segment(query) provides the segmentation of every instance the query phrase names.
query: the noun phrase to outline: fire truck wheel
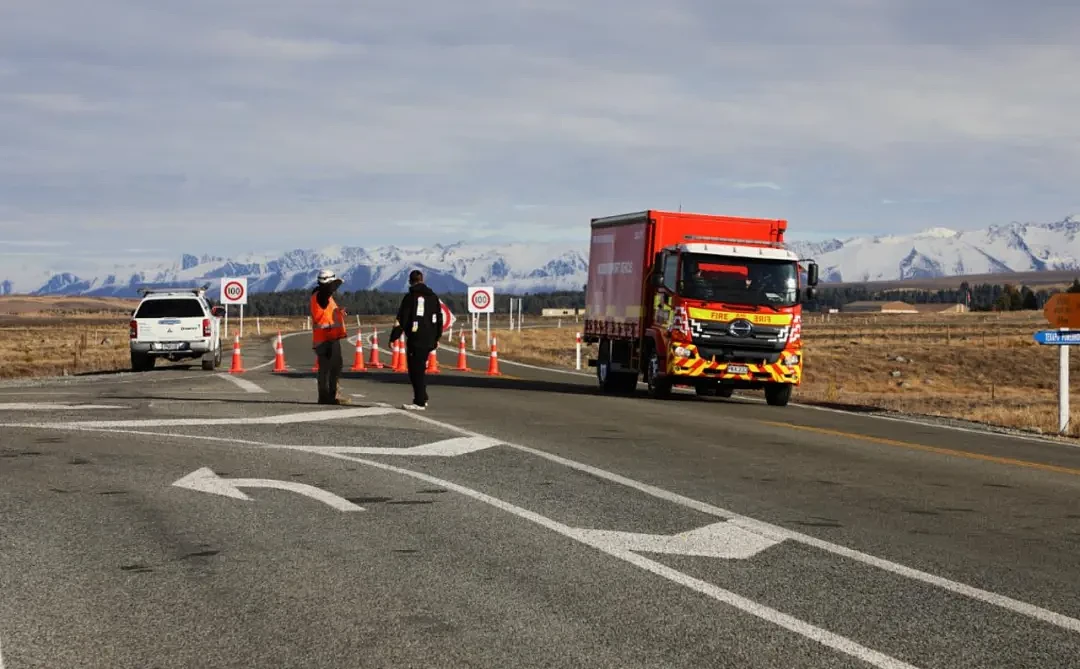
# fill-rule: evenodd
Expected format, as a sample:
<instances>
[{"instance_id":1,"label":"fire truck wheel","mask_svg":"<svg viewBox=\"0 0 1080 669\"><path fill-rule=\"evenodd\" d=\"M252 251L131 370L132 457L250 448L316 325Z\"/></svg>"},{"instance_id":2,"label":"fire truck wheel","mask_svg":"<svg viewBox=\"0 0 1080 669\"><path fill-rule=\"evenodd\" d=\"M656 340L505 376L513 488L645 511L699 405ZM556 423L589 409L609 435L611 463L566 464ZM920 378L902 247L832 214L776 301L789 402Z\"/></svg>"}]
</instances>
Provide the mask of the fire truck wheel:
<instances>
[{"instance_id":1,"label":"fire truck wheel","mask_svg":"<svg viewBox=\"0 0 1080 669\"><path fill-rule=\"evenodd\" d=\"M794 387L790 384L770 384L765 386L765 393L767 404L774 406L786 406L790 399Z\"/></svg>"},{"instance_id":2,"label":"fire truck wheel","mask_svg":"<svg viewBox=\"0 0 1080 669\"><path fill-rule=\"evenodd\" d=\"M670 397L673 385L670 380L665 379L659 375L659 359L656 351L650 352L646 378L649 396L658 399L665 399Z\"/></svg>"}]
</instances>

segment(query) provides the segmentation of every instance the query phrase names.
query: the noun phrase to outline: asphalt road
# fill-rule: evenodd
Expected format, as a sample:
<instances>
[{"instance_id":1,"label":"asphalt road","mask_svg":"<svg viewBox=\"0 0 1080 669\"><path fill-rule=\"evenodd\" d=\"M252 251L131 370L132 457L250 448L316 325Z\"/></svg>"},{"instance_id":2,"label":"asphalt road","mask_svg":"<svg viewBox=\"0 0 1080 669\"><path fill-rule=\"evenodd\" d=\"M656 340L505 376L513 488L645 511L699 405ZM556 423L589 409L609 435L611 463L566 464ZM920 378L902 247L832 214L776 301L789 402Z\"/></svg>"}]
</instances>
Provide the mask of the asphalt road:
<instances>
[{"instance_id":1,"label":"asphalt road","mask_svg":"<svg viewBox=\"0 0 1080 669\"><path fill-rule=\"evenodd\" d=\"M411 397L406 375L383 370L344 374L353 407L317 407L310 348L304 336L286 338L287 363L297 372L272 375L270 347L245 348L245 375L179 369L0 386L0 669L47 667L1020 667L1080 667L1080 449L1059 444L792 406L778 408L743 399L600 397L589 375L548 372L500 361L504 377L487 377L485 357L469 360L476 372L452 373L456 351L441 354L442 373L431 378L431 407L422 415L394 409Z\"/></svg>"}]
</instances>

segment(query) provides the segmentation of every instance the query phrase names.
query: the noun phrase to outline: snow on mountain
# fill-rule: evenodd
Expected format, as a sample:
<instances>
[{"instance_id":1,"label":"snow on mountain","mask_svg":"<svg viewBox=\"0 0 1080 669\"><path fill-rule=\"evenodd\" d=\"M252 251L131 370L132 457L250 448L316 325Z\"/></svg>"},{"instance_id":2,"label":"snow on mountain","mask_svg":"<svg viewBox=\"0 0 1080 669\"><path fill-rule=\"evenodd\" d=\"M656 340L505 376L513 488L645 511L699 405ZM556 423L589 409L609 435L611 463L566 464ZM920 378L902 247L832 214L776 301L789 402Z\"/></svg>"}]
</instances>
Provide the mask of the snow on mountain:
<instances>
[{"instance_id":1,"label":"snow on mountain","mask_svg":"<svg viewBox=\"0 0 1080 669\"><path fill-rule=\"evenodd\" d=\"M813 243L792 244L801 257L812 258L820 264L822 280L828 282L864 282L979 274L1078 269L1080 265L1080 217L1070 216L1056 223L1011 223L978 230L958 231L942 228L932 228L910 235L888 235Z\"/></svg>"},{"instance_id":2,"label":"snow on mountain","mask_svg":"<svg viewBox=\"0 0 1080 669\"><path fill-rule=\"evenodd\" d=\"M409 270L424 269L429 284L439 292L462 292L470 285L491 285L501 294L515 294L581 290L587 279L588 245L516 244L505 246L436 245L428 248L331 246L318 249L298 249L280 253L252 253L232 258L184 253L173 262L77 263L38 265L35 258L11 256L0 265L0 295L18 293L135 296L140 286L192 286L210 282L214 298L221 277L247 276L252 293L308 288L313 285L319 269L329 267L345 280L344 290L375 289L396 292L404 290ZM964 232L935 226L913 234L854 237L816 242L796 241L790 245L801 257L818 261L823 282L881 281L974 274L1080 269L1080 217L1070 216L1056 223L1010 223Z\"/></svg>"},{"instance_id":3,"label":"snow on mountain","mask_svg":"<svg viewBox=\"0 0 1080 669\"><path fill-rule=\"evenodd\" d=\"M499 247L469 246L460 243L423 248L385 247L369 248L338 246L315 249L298 249L279 254L248 254L232 258L184 253L175 262L84 265L79 271L46 271L26 263L0 267L0 294L21 293L101 295L124 297L135 296L140 287L185 287L211 283L211 297L216 297L221 277L247 277L251 294L312 287L320 269L331 268L344 280L343 290L375 289L398 292L406 288L409 271L419 268L425 272L427 283L439 292L464 292L468 285L492 285L497 292L514 294L582 290L587 272L587 258L583 250L570 245L517 244Z\"/></svg>"}]
</instances>

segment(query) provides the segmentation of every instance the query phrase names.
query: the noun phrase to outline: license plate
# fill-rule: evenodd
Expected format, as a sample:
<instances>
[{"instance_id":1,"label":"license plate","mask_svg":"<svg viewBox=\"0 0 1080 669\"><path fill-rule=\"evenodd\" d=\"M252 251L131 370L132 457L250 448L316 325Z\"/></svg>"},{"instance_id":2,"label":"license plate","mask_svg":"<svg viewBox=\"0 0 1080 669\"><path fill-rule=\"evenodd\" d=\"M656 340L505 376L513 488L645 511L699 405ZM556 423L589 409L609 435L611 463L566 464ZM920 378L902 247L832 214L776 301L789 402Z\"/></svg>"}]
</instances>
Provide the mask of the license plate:
<instances>
[{"instance_id":1,"label":"license plate","mask_svg":"<svg viewBox=\"0 0 1080 669\"><path fill-rule=\"evenodd\" d=\"M725 372L732 374L745 374L749 371L747 366L743 365L728 365Z\"/></svg>"},{"instance_id":2,"label":"license plate","mask_svg":"<svg viewBox=\"0 0 1080 669\"><path fill-rule=\"evenodd\" d=\"M183 347L183 343L162 343L157 346L162 350L178 350Z\"/></svg>"}]
</instances>

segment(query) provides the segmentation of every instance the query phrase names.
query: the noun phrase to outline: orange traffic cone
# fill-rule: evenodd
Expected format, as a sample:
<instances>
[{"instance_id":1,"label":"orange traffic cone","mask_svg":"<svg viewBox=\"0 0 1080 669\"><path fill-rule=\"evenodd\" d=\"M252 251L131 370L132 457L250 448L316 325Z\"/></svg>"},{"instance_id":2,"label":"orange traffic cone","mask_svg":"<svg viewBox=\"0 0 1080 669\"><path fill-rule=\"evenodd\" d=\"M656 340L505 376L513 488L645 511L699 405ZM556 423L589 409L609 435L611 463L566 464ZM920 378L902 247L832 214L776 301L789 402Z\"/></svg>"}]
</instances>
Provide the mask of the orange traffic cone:
<instances>
[{"instance_id":1,"label":"orange traffic cone","mask_svg":"<svg viewBox=\"0 0 1080 669\"><path fill-rule=\"evenodd\" d=\"M429 352L426 368L426 372L430 374L441 374L438 364L436 352L434 349Z\"/></svg>"},{"instance_id":2,"label":"orange traffic cone","mask_svg":"<svg viewBox=\"0 0 1080 669\"><path fill-rule=\"evenodd\" d=\"M349 371L366 371L363 355L362 337L362 333L358 330L355 349L354 362Z\"/></svg>"},{"instance_id":3,"label":"orange traffic cone","mask_svg":"<svg viewBox=\"0 0 1080 669\"><path fill-rule=\"evenodd\" d=\"M466 343L464 334L461 334L460 341L456 371L471 371L467 365L466 352Z\"/></svg>"},{"instance_id":4,"label":"orange traffic cone","mask_svg":"<svg viewBox=\"0 0 1080 669\"><path fill-rule=\"evenodd\" d=\"M282 336L279 330L277 341L275 343L275 365L272 371L275 373L282 373L288 371L284 356Z\"/></svg>"},{"instance_id":5,"label":"orange traffic cone","mask_svg":"<svg viewBox=\"0 0 1080 669\"><path fill-rule=\"evenodd\" d=\"M407 360L407 347L404 335L402 335L398 341L398 367L393 371L404 373L408 371Z\"/></svg>"},{"instance_id":6,"label":"orange traffic cone","mask_svg":"<svg viewBox=\"0 0 1080 669\"><path fill-rule=\"evenodd\" d=\"M370 358L368 364L369 367L382 370L383 366L379 358L380 354L378 340L378 335L377 328L374 328L371 343L371 347Z\"/></svg>"},{"instance_id":7,"label":"orange traffic cone","mask_svg":"<svg viewBox=\"0 0 1080 669\"><path fill-rule=\"evenodd\" d=\"M492 376L497 376L501 375L498 365L498 358L496 337L492 336L492 340L487 375Z\"/></svg>"},{"instance_id":8,"label":"orange traffic cone","mask_svg":"<svg viewBox=\"0 0 1080 669\"><path fill-rule=\"evenodd\" d=\"M391 360L390 369L393 371L400 371L401 361L401 352L399 346L399 341L390 341L391 355Z\"/></svg>"},{"instance_id":9,"label":"orange traffic cone","mask_svg":"<svg viewBox=\"0 0 1080 669\"><path fill-rule=\"evenodd\" d=\"M241 355L241 348L239 336L237 335L234 341L234 345L232 361L230 373L242 373L246 371L243 367Z\"/></svg>"}]
</instances>

